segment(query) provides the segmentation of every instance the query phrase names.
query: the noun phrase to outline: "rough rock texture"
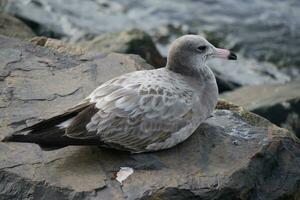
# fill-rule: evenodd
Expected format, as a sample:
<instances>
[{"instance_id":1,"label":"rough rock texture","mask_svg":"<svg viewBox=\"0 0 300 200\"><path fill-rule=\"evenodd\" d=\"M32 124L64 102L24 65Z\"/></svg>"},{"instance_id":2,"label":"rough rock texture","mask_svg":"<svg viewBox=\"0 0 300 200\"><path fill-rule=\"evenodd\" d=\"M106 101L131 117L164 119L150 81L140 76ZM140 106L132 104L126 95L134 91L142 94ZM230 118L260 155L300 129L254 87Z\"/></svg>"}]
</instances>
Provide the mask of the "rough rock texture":
<instances>
[{"instance_id":1,"label":"rough rock texture","mask_svg":"<svg viewBox=\"0 0 300 200\"><path fill-rule=\"evenodd\" d=\"M3 13L0 12L0 33L1 35L5 35L11 37L13 37L21 39L27 39L35 36L35 35L31 29L25 24L20 20L14 17L7 14Z\"/></svg>"},{"instance_id":2,"label":"rough rock texture","mask_svg":"<svg viewBox=\"0 0 300 200\"><path fill-rule=\"evenodd\" d=\"M31 39L30 38L30 42L36 45L43 46L61 53L69 53L71 52L75 54L82 54L86 52L81 48L75 45L67 44L62 41L57 39L49 38L41 36L38 36Z\"/></svg>"},{"instance_id":3,"label":"rough rock texture","mask_svg":"<svg viewBox=\"0 0 300 200\"><path fill-rule=\"evenodd\" d=\"M248 59L238 54L238 60L234 61L230 61L218 59L210 60L207 64L213 71L216 77L218 83L219 91L221 92L235 89L242 86L247 86L254 85L284 83L288 82L291 78L287 75L279 71L273 64L265 62L258 62L252 59Z\"/></svg>"},{"instance_id":4,"label":"rough rock texture","mask_svg":"<svg viewBox=\"0 0 300 200\"><path fill-rule=\"evenodd\" d=\"M196 1L192 0L183 1L179 0L146 0L142 1L138 0L132 0L128 1L120 0L91 0L87 1L77 0L36 0L32 1L8 0L5 10L24 19L31 22L38 30L46 28L46 32L53 31L56 35L65 36L73 41L88 35L98 35L98 33L119 31L129 27L138 27L154 35L156 29L162 25L175 24L175 26L183 24L189 30L195 33L204 32L208 32L216 38L225 38L226 47L231 47L241 51L246 56L272 62L282 66L299 66L300 62L300 48L300 31L300 1L294 0L287 1L277 0L268 0L264 1L258 0L247 1L233 0Z\"/></svg>"},{"instance_id":5,"label":"rough rock texture","mask_svg":"<svg viewBox=\"0 0 300 200\"><path fill-rule=\"evenodd\" d=\"M188 140L172 149L153 153L139 154L133 154L95 147L69 147L54 151L43 152L37 145L31 144L7 143L0 143L0 199L156 199L173 199L177 200L194 199L216 199L220 200L243 199L255 200L260 199L300 199L300 144L298 139L286 130L277 127L266 120L241 108L220 100L218 108L213 114ZM0 138L17 129L31 124L40 119L46 118L63 109L78 102L102 82L114 76L145 67L150 68L139 57L116 54L73 55L57 52L41 47L0 36L1 95L0 114ZM122 186L114 178L120 167L130 167L134 168L134 173L125 180Z\"/></svg>"},{"instance_id":6,"label":"rough rock texture","mask_svg":"<svg viewBox=\"0 0 300 200\"><path fill-rule=\"evenodd\" d=\"M300 136L300 81L295 81L290 83L282 85L264 85L244 87L236 90L232 92L223 93L221 97L236 104L244 107L249 110L262 116L266 118L272 122L282 127L288 128L296 133L299 138Z\"/></svg>"},{"instance_id":7,"label":"rough rock texture","mask_svg":"<svg viewBox=\"0 0 300 200\"><path fill-rule=\"evenodd\" d=\"M156 48L154 43L149 35L145 32L141 30L137 29L131 29L125 30L120 32L104 34L96 37L90 41L82 42L81 45L83 47L87 50L92 50L94 51L107 53L112 52L131 54L137 54L144 58L148 63L157 68L160 67L165 66L165 61Z\"/></svg>"}]
</instances>

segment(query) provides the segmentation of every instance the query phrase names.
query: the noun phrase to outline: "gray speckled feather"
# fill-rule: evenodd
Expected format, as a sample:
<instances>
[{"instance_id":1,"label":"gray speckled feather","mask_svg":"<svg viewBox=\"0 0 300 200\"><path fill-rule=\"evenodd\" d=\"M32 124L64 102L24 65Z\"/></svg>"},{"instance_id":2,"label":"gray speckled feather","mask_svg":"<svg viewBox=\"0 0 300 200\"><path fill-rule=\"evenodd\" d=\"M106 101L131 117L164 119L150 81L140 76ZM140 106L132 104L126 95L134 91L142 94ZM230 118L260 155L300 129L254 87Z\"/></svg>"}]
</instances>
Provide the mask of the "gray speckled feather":
<instances>
[{"instance_id":1,"label":"gray speckled feather","mask_svg":"<svg viewBox=\"0 0 300 200\"><path fill-rule=\"evenodd\" d=\"M200 118L204 119L208 116L199 116L195 107L200 101L200 96L195 93L194 88L186 81L184 76L170 71L165 68L157 70L139 71L121 76L111 80L105 83L95 90L85 101L90 101L99 111L92 116L90 121L86 126L86 134L92 133L98 136L101 141L108 145L116 148L121 147L128 150L136 152L152 150L161 146L166 145L165 149L174 145L170 144L161 144L175 133L185 127L190 127L194 130L198 124L196 119ZM85 135L79 134L77 132L67 131L67 136L78 139L87 137ZM67 130L74 127L70 126ZM154 147L156 143L158 147Z\"/></svg>"}]
</instances>

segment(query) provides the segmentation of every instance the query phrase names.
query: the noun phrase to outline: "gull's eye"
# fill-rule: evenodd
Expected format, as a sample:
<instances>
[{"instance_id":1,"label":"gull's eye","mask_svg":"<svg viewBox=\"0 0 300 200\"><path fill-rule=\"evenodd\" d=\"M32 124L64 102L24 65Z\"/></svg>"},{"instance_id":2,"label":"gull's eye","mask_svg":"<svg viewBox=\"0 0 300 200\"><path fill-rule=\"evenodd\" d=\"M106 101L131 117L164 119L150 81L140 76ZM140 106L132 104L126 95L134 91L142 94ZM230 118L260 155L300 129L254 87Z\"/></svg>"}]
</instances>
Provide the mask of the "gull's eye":
<instances>
[{"instance_id":1,"label":"gull's eye","mask_svg":"<svg viewBox=\"0 0 300 200\"><path fill-rule=\"evenodd\" d=\"M207 47L207 46L202 45L204 46L200 46L197 48L197 52L198 51L201 53L205 51L206 51Z\"/></svg>"}]
</instances>

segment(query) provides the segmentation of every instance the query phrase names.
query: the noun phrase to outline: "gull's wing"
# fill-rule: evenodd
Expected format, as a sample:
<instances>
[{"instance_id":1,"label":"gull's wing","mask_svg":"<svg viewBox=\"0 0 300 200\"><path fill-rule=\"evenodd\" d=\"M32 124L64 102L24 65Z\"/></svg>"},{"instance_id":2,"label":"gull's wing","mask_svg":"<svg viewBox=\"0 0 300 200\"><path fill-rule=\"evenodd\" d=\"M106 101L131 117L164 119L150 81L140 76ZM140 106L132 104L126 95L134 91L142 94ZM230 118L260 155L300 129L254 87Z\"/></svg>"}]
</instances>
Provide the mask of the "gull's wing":
<instances>
[{"instance_id":1,"label":"gull's wing","mask_svg":"<svg viewBox=\"0 0 300 200\"><path fill-rule=\"evenodd\" d=\"M193 104L199 99L193 95L193 92L184 81L178 81L178 77L173 77L169 74L163 74L155 73L155 70L151 71L141 71L125 75L114 79L105 83L95 90L85 101L88 101L96 106L92 110L98 110L91 115L88 110L84 110L76 116L66 128L66 136L75 139L84 139L97 136L105 144L112 147L136 152L148 150L150 144L155 144L163 143L175 133L181 129L190 125L193 117Z\"/></svg>"}]
</instances>

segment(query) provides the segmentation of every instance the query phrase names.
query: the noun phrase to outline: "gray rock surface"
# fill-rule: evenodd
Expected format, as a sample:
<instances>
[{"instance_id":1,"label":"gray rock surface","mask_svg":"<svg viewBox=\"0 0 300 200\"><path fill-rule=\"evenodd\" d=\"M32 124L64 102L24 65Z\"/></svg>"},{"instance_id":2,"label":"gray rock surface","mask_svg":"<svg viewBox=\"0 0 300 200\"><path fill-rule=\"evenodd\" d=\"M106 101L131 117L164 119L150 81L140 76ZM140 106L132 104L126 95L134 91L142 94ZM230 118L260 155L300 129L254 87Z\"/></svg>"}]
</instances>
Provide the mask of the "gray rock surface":
<instances>
[{"instance_id":1,"label":"gray rock surface","mask_svg":"<svg viewBox=\"0 0 300 200\"><path fill-rule=\"evenodd\" d=\"M222 93L221 97L227 100L236 104L244 107L249 110L266 118L277 125L288 129L296 133L297 136L300 137L300 81L294 81L287 84L273 85L263 85L244 87L231 92Z\"/></svg>"},{"instance_id":2,"label":"gray rock surface","mask_svg":"<svg viewBox=\"0 0 300 200\"><path fill-rule=\"evenodd\" d=\"M246 56L275 63L281 66L299 66L300 62L299 54L300 38L300 2L296 0L285 1L277 0L268 0L264 1L258 0L249 1L231 0L198 1L192 0L183 1L177 0L146 0L142 1L138 0L132 0L128 1L120 0L92 0L88 1L74 0L30 0L26 1L14 0L9 0L6 5L5 10L26 20L32 22L37 29L44 29L48 32L51 31L60 36L64 36L73 41L91 35L97 35L104 32L111 32L123 30L124 28L135 27L145 30L153 35L157 32L156 29L164 25L173 25L176 27L181 24L191 32L197 33L202 32L207 32L214 38L221 38L226 43L225 47L231 47L242 52Z\"/></svg>"},{"instance_id":3,"label":"gray rock surface","mask_svg":"<svg viewBox=\"0 0 300 200\"><path fill-rule=\"evenodd\" d=\"M251 200L262 199L300 199L299 185L300 177L300 142L295 136L284 129L279 128L266 120L258 116L221 100L218 105L218 109L213 114L188 140L172 149L153 153L139 154L133 154L95 147L76 147L72 146L54 151L41 151L37 145L31 144L7 143L0 143L0 199L148 199L173 199L177 200L194 199L247 199ZM1 95L0 114L0 138L18 129L50 116L78 102L102 82L120 74L143 68L150 69L151 67L138 57L118 54L75 54L61 53L39 46L0 36ZM134 173L125 180L122 185L114 179L116 173L121 167L130 167L134 169Z\"/></svg>"},{"instance_id":4,"label":"gray rock surface","mask_svg":"<svg viewBox=\"0 0 300 200\"><path fill-rule=\"evenodd\" d=\"M14 17L7 14L3 13L0 12L0 34L3 35L10 36L8 37L13 37L21 39L28 39L34 37L35 35L31 29L24 23L20 20Z\"/></svg>"}]
</instances>

